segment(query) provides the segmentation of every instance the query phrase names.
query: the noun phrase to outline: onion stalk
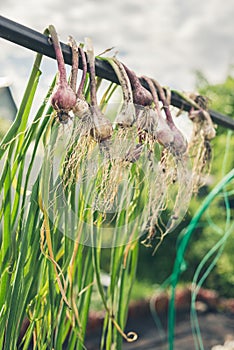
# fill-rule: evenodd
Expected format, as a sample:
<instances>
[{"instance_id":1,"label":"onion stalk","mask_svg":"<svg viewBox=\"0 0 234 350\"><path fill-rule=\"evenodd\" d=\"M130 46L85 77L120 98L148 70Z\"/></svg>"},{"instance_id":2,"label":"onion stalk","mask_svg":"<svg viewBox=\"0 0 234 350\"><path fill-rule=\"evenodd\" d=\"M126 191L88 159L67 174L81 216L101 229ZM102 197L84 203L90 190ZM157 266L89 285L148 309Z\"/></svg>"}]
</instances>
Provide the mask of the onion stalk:
<instances>
[{"instance_id":1,"label":"onion stalk","mask_svg":"<svg viewBox=\"0 0 234 350\"><path fill-rule=\"evenodd\" d=\"M130 81L126 72L123 64L115 58L110 58L112 59L107 59L110 64L114 70L118 78L120 84L122 88L123 99L123 103L120 110L117 115L115 119L114 124L119 126L125 128L131 127L136 119L135 110L133 99L133 95Z\"/></svg>"},{"instance_id":2,"label":"onion stalk","mask_svg":"<svg viewBox=\"0 0 234 350\"><path fill-rule=\"evenodd\" d=\"M80 56L81 56L83 71L79 87L78 88L76 95L76 103L73 109L73 113L80 118L82 118L86 116L89 112L90 111L88 102L85 100L84 93L84 87L87 71L87 62L85 54L83 49L80 45L79 50Z\"/></svg>"},{"instance_id":3,"label":"onion stalk","mask_svg":"<svg viewBox=\"0 0 234 350\"><path fill-rule=\"evenodd\" d=\"M101 142L109 139L112 135L113 130L111 122L106 118L105 118L103 114L99 108L97 101L96 89L95 70L95 60L93 47L92 42L90 38L85 38L85 44L87 52L90 74L90 95L91 103L90 108L92 119L92 123L93 125L90 131L90 133L94 140L98 142Z\"/></svg>"}]
</instances>

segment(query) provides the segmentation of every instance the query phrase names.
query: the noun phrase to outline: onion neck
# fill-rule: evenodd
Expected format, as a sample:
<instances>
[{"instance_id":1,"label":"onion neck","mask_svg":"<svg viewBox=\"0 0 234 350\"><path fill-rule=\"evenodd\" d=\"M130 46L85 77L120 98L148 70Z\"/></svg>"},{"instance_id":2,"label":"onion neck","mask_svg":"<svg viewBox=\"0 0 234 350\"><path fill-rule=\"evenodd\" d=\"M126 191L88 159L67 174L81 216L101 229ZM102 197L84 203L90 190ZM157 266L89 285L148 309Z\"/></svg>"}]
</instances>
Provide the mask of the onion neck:
<instances>
[{"instance_id":1,"label":"onion neck","mask_svg":"<svg viewBox=\"0 0 234 350\"><path fill-rule=\"evenodd\" d=\"M79 87L77 91L77 98L81 98L83 96L84 88L85 81L87 72L87 61L86 56L82 47L79 47L79 51L81 58L82 62L82 66L83 70L81 81Z\"/></svg>"},{"instance_id":2,"label":"onion neck","mask_svg":"<svg viewBox=\"0 0 234 350\"><path fill-rule=\"evenodd\" d=\"M59 74L59 82L63 84L67 84L65 63L62 52L61 47L56 30L54 26L50 24L48 28L51 38L54 48L57 62L58 66Z\"/></svg>"}]
</instances>

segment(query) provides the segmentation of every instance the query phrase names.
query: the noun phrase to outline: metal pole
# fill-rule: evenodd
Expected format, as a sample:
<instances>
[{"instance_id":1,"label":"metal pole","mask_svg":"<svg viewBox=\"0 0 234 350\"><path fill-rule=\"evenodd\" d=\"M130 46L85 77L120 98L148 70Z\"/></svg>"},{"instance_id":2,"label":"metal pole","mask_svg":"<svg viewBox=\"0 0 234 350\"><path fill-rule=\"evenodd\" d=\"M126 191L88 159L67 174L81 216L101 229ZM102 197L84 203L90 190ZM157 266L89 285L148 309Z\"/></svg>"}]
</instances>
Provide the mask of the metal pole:
<instances>
[{"instance_id":1,"label":"metal pole","mask_svg":"<svg viewBox=\"0 0 234 350\"><path fill-rule=\"evenodd\" d=\"M46 35L40 33L32 29L15 22L4 17L0 15L0 37L31 50L42 54L48 57L55 59L55 53L53 48ZM95 60L96 75L102 78L113 82L119 84L118 78L112 68L108 62L97 59ZM209 110L212 120L219 125L234 130L234 120L231 118L213 110ZM186 111L190 111L191 107L192 106L179 95L172 91L171 100L171 104L176 107L181 108ZM71 52L71 47L61 42L61 47L63 52L65 63L71 65L72 61ZM143 81L142 84L146 89L149 89L147 84ZM82 69L82 63L80 59L79 64L79 68Z\"/></svg>"}]
</instances>

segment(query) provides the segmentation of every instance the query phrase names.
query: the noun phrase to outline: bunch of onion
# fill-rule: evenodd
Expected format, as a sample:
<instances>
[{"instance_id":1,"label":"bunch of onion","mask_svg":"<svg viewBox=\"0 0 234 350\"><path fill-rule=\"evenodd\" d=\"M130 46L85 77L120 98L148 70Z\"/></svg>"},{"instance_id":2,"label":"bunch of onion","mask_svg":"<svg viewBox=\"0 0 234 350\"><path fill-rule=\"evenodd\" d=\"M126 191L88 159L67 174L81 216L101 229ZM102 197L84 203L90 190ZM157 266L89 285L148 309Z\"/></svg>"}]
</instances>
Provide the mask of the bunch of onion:
<instances>
[{"instance_id":1,"label":"bunch of onion","mask_svg":"<svg viewBox=\"0 0 234 350\"><path fill-rule=\"evenodd\" d=\"M89 66L89 78L90 104L85 100L84 93L84 87L87 71L87 65L86 56L82 47L78 48L74 39L70 38L70 43L72 50L72 68L71 85L74 92L76 87L79 58L78 52L80 53L83 69L83 73L76 95L76 103L73 108L74 117L72 128L73 126L72 134L67 144L63 164L63 186L65 187L70 184L77 183L81 183L89 178L89 183L93 183L94 187L96 186L97 193L101 193L100 186L105 189L105 178L107 175L103 172L108 168L105 164L109 162L109 144L113 129L111 123L102 113L98 106L96 92L95 69L95 61L92 43L90 39L85 39L85 44ZM90 163L96 162L95 170L90 172ZM94 186L97 177L102 178L101 184ZM96 151L96 145L102 153ZM103 173L101 177L100 173L100 168Z\"/></svg>"},{"instance_id":2,"label":"bunch of onion","mask_svg":"<svg viewBox=\"0 0 234 350\"><path fill-rule=\"evenodd\" d=\"M89 114L89 105L84 97L84 84L87 72L87 64L84 52L82 48L83 47L79 47L73 37L69 36L69 43L71 47L72 55L72 68L71 72L70 85L76 97L76 102L72 109L73 114L75 118L73 118L72 129L72 133L66 132L66 140L67 142L63 164L63 186L65 187L70 184L77 182L80 171L80 167L86 153L88 143L90 142L88 132L85 128L87 123L85 123L86 115ZM83 70L82 77L78 88L76 92L78 72L79 62L79 53L82 61L82 66Z\"/></svg>"},{"instance_id":3,"label":"bunch of onion","mask_svg":"<svg viewBox=\"0 0 234 350\"><path fill-rule=\"evenodd\" d=\"M122 164L121 166L136 162L139 158L141 154L143 147L141 143L136 143L137 130L135 122L136 118L136 112L134 102L134 98L131 83L129 78L126 72L126 68L120 61L115 58L107 59L106 59L112 67L116 74L120 84L122 91L123 100L121 104L120 109L117 113L116 117L114 121L115 129L115 136L113 141L114 157L117 161L116 156Z\"/></svg>"},{"instance_id":4,"label":"bunch of onion","mask_svg":"<svg viewBox=\"0 0 234 350\"><path fill-rule=\"evenodd\" d=\"M162 146L162 154L161 159L157 159L157 155L153 152L151 156L152 164L148 167L147 176L150 185L149 198L148 202L150 208L148 221L146 227L148 235L144 243L149 244L156 235L159 239L159 245L163 238L177 223L184 213L184 209L187 205L190 198L190 187L187 159L185 155L187 148L187 143L180 131L176 128L169 109L169 104L163 90L158 84L147 77L143 77L149 87L151 94L151 99L140 86L140 82L133 72L127 69L128 74L135 91L135 101L141 104L142 108L138 116L138 128L150 135L152 140ZM163 223L159 216L168 208L170 200L172 206L168 222ZM165 118L161 109L159 98L161 102L165 113ZM159 93L159 97L157 96L156 86ZM170 192L174 194L170 199ZM141 94L137 91L141 89ZM142 139L146 140L146 136Z\"/></svg>"},{"instance_id":5,"label":"bunch of onion","mask_svg":"<svg viewBox=\"0 0 234 350\"><path fill-rule=\"evenodd\" d=\"M140 81L136 74L124 65L124 68L130 82L132 91L132 95L136 116L136 125L139 142L131 151L131 156L136 155L134 159L138 159L141 154L141 165L144 172L144 178L145 188L147 191L147 204L145 204L144 212L147 214L142 223L142 231L152 232L161 214L165 207L165 197L166 191L164 177L160 167L158 166L158 162L160 161L154 153L154 150L152 146L152 141L154 140L158 122L157 114L152 105L153 99L151 93L142 86ZM121 77L117 70L116 73L121 83Z\"/></svg>"},{"instance_id":6,"label":"bunch of onion","mask_svg":"<svg viewBox=\"0 0 234 350\"><path fill-rule=\"evenodd\" d=\"M147 197L147 203L144 208L145 218L142 223L142 230L147 230L152 232L159 218L161 213L165 208L166 183L164 175L160 166L159 165L160 160L154 154L149 162L149 153L147 148L147 141L146 137L142 137L142 133L151 133L151 138L155 140L156 138L157 120L157 114L152 105L153 99L151 93L146 90L141 84L135 73L130 70L115 59L109 60L116 74L122 87L124 104L116 118L115 121L120 132L114 142L119 149L119 153L123 153L120 149L123 148L124 140L131 140L129 150L127 153L125 158L128 162L132 160L136 161L138 160L137 164L142 167L144 174L145 189ZM125 112L129 111L128 106L134 106L134 111L132 107L130 115ZM135 145L137 134L139 137L139 143ZM137 123L134 123L134 118L137 113ZM123 135L128 135L128 138L123 139ZM142 109L143 113L139 113L140 108ZM141 154L141 161L139 164L139 158Z\"/></svg>"},{"instance_id":7,"label":"bunch of onion","mask_svg":"<svg viewBox=\"0 0 234 350\"><path fill-rule=\"evenodd\" d=\"M146 143L146 137L140 139L139 144L135 145L136 135L142 136L142 132L147 132L154 141L159 141L164 147L169 149L173 141L173 134L165 118L163 118L159 103L153 83L149 81L152 90L152 94L145 89L141 84L135 73L130 70L115 59L109 61L115 71L121 85L123 92L124 104L116 118L115 122L120 130L125 134L130 131L133 135L131 138L134 146L129 149L125 159L128 161L137 161L142 153L144 143ZM167 181L168 179L163 172L163 167L161 166L160 159L153 155L150 163L145 147L145 157L141 157L144 162L144 172L147 183L148 193L147 192L148 200L145 209L147 213L147 222L143 222L142 229L148 229L151 235L157 225L160 215L166 208ZM133 112L130 115L125 113L128 105L132 105L133 101L135 103L136 113L138 113L137 124L134 125ZM115 141L120 144L119 151L122 146L124 140L120 141L122 135ZM139 105L143 112L139 114ZM153 109L152 102L154 100L155 109ZM132 92L130 89L129 82L130 81ZM135 126L137 125L137 133Z\"/></svg>"},{"instance_id":8,"label":"bunch of onion","mask_svg":"<svg viewBox=\"0 0 234 350\"><path fill-rule=\"evenodd\" d=\"M97 102L95 72L95 59L91 40L86 38L85 45L88 59L90 76L90 106L84 98L84 85L87 69L86 57L82 48L78 49L74 39L70 38L73 59L71 81L69 86L76 100L71 107L78 121L74 120L75 128L72 135L72 140L67 148L64 164L65 174L65 182L77 180L79 175L81 180L84 176L81 164L86 164L87 169L87 159L96 162L95 171L89 178L89 184L95 189L92 198L92 207L105 212L112 211L115 203L123 180L127 181L131 174L131 163L137 162L142 154L144 141L141 137L142 132L149 134L153 140L158 142L174 154L183 154L178 150L182 143L182 138L178 138L179 132L173 124L172 118L166 114L167 119L163 118L159 103L153 82L145 78L150 88L151 94L143 87L134 72L125 67L116 58L109 60L116 73L122 88L123 96L123 103L119 112L116 117L114 122L116 129L113 136L112 124L102 113ZM160 214L165 208L168 180L169 176L164 176L163 169L160 163L160 159L153 157L153 161L149 162L148 152L147 147L139 165L143 167L148 190L148 201L145 218L141 228L148 228L152 234L159 220ZM83 73L79 87L76 93L76 87L79 57L78 51L82 57ZM125 187L125 193L121 193L122 204L130 191ZM101 153L94 152L95 142ZM143 112L139 114L139 108L142 108ZM135 141L139 135L139 144Z\"/></svg>"},{"instance_id":9,"label":"bunch of onion","mask_svg":"<svg viewBox=\"0 0 234 350\"><path fill-rule=\"evenodd\" d=\"M116 192L116 178L119 178L119 174L113 170L111 158L111 139L113 132L112 124L104 115L98 105L97 99L95 69L95 60L93 46L91 39L87 38L85 40L85 49L86 49L89 67L90 93L90 103L89 112L83 119L87 124L89 129L89 133L94 143L96 143L97 147L93 146L93 150L89 155L89 161L95 161L95 167L91 169L93 173L88 175L91 184L93 181L94 194L93 198L95 198L91 205L96 210L104 212L110 211L114 201ZM96 151L98 146L100 152Z\"/></svg>"},{"instance_id":10,"label":"bunch of onion","mask_svg":"<svg viewBox=\"0 0 234 350\"><path fill-rule=\"evenodd\" d=\"M59 122L63 124L67 124L69 119L69 112L72 110L76 103L76 95L72 88L67 81L65 64L60 44L57 33L54 26L50 25L48 28L51 38L54 49L58 66L58 80L57 84L56 89L53 93L51 99L51 103L56 112Z\"/></svg>"}]
</instances>

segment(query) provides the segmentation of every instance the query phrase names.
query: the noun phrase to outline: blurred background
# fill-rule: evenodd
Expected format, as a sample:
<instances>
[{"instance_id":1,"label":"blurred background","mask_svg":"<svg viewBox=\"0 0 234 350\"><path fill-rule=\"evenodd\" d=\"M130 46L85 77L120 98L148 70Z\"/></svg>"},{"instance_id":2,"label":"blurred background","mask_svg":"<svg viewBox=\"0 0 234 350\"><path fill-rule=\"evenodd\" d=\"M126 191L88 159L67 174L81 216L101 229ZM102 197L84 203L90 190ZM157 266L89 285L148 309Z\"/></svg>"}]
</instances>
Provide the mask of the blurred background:
<instances>
[{"instance_id":1,"label":"blurred background","mask_svg":"<svg viewBox=\"0 0 234 350\"><path fill-rule=\"evenodd\" d=\"M118 57L139 74L144 74L154 77L163 85L186 91L194 90L195 80L195 71L201 70L211 83L217 83L224 78L230 65L234 63L234 26L233 22L234 14L233 0L222 1L218 0L163 0L148 0L144 2L140 0L127 0L123 1L111 0L87 0L68 1L24 0L17 2L10 0L1 1L0 10L1 15L41 32L50 24L54 24L62 41L67 42L68 35L72 34L78 41L82 41L87 35L93 39L97 55L106 49L114 46L114 51L118 51ZM21 99L34 58L34 53L10 43L0 38L0 77L7 77L10 82L14 97L18 104ZM48 87L56 70L56 64L53 60L45 58L43 63L47 73L42 79L41 90Z\"/></svg>"}]
</instances>

